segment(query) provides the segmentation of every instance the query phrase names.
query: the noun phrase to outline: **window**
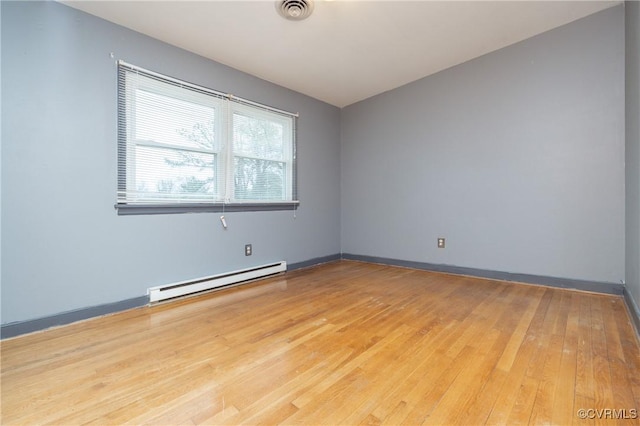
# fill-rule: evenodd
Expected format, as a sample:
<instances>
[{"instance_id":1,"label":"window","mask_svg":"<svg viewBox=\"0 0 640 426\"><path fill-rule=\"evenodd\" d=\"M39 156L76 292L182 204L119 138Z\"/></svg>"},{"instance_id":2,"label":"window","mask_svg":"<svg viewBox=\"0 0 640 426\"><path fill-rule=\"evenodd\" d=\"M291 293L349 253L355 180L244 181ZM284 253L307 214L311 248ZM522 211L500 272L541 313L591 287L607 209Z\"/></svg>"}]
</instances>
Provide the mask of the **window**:
<instances>
[{"instance_id":1,"label":"window","mask_svg":"<svg viewBox=\"0 0 640 426\"><path fill-rule=\"evenodd\" d=\"M117 208L120 214L185 212L190 211L217 211L224 207L230 210L253 210L295 208L297 204L295 182L295 115L157 74L119 61L118 70L118 188Z\"/></svg>"}]
</instances>

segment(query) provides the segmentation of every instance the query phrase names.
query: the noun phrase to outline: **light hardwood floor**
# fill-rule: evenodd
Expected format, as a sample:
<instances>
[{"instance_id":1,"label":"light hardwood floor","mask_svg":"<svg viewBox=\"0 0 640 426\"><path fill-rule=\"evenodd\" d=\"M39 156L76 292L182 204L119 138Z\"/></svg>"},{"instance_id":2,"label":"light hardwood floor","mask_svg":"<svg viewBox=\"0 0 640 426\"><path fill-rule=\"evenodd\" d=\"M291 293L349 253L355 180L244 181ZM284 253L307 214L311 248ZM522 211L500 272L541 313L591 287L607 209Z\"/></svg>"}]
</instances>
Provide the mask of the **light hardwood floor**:
<instances>
[{"instance_id":1,"label":"light hardwood floor","mask_svg":"<svg viewBox=\"0 0 640 426\"><path fill-rule=\"evenodd\" d=\"M627 418L640 413L640 349L622 298L355 262L341 261L280 276L246 285L152 307L145 307L1 342L1 424L11 424L323 424L567 424L640 424L640 420ZM590 409L587 420L579 419L578 409Z\"/></svg>"}]
</instances>

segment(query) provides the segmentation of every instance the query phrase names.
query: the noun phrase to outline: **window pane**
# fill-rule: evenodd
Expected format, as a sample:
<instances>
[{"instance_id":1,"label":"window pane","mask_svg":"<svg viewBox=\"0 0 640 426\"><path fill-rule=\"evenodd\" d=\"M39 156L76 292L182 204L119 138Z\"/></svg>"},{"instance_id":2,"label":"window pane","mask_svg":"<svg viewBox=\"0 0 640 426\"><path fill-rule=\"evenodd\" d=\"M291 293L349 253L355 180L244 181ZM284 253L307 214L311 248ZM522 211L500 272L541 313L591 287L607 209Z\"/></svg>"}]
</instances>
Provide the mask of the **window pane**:
<instances>
[{"instance_id":1,"label":"window pane","mask_svg":"<svg viewBox=\"0 0 640 426\"><path fill-rule=\"evenodd\" d=\"M192 148L217 151L219 150L215 140L214 124L215 116L215 108L170 97L140 89L136 91L135 116L135 139L144 140Z\"/></svg>"},{"instance_id":2,"label":"window pane","mask_svg":"<svg viewBox=\"0 0 640 426\"><path fill-rule=\"evenodd\" d=\"M284 126L279 122L256 117L252 117L238 113L233 113L233 139L234 153L245 156L274 160L281 160L285 159L284 150L285 146L284 139Z\"/></svg>"},{"instance_id":3,"label":"window pane","mask_svg":"<svg viewBox=\"0 0 640 426\"><path fill-rule=\"evenodd\" d=\"M215 170L216 156L212 154L198 153L169 149L138 146L136 150L136 162L135 179L138 198L191 200L206 199L210 201L216 193L215 178L216 174Z\"/></svg>"},{"instance_id":4,"label":"window pane","mask_svg":"<svg viewBox=\"0 0 640 426\"><path fill-rule=\"evenodd\" d=\"M235 198L239 200L285 200L285 182L286 168L285 163L281 162L239 157L234 157L234 170Z\"/></svg>"}]
</instances>

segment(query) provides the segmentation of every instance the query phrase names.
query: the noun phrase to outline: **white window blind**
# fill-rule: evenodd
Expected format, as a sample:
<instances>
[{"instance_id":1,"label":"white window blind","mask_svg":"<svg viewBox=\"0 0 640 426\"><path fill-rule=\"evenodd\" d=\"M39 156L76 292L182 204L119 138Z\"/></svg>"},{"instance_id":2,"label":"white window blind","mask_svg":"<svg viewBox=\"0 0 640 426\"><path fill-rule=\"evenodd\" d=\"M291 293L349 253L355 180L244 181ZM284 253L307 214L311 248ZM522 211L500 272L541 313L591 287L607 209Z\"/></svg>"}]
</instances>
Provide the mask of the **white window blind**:
<instances>
[{"instance_id":1,"label":"white window blind","mask_svg":"<svg viewBox=\"0 0 640 426\"><path fill-rule=\"evenodd\" d=\"M118 62L118 205L253 204L296 203L295 172L295 125L296 115L184 82L124 63Z\"/></svg>"}]
</instances>

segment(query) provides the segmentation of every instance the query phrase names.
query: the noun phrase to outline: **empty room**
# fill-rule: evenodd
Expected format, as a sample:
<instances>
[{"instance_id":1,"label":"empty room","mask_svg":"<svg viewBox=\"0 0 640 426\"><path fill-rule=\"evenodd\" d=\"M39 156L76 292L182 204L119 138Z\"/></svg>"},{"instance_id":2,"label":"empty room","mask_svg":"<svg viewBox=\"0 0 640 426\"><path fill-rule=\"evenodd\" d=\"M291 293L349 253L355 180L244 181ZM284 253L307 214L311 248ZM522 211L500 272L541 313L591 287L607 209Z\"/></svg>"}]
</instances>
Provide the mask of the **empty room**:
<instances>
[{"instance_id":1,"label":"empty room","mask_svg":"<svg viewBox=\"0 0 640 426\"><path fill-rule=\"evenodd\" d=\"M335 425L370 424L640 424L640 3L636 1L427 1L294 0L232 1L0 1L1 34L0 267L1 370L0 424L284 424Z\"/></svg>"}]
</instances>

